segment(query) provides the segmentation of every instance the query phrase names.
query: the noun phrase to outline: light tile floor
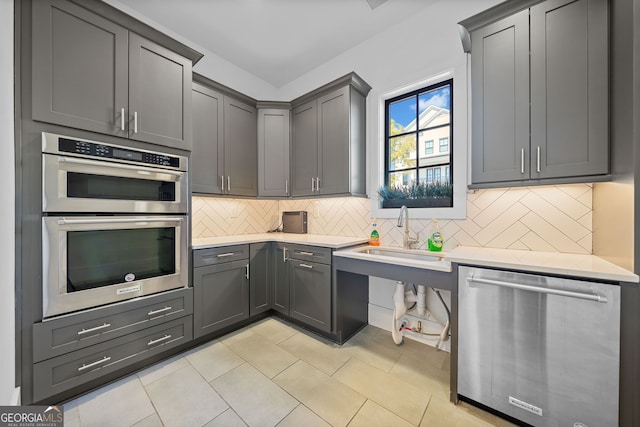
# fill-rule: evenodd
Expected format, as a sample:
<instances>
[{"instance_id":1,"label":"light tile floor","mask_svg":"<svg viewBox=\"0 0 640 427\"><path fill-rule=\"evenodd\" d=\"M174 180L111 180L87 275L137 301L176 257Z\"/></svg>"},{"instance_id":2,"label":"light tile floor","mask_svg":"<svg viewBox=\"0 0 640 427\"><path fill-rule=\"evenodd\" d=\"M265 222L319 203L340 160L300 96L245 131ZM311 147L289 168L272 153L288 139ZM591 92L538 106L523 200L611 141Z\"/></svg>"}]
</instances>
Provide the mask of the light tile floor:
<instances>
[{"instance_id":1,"label":"light tile floor","mask_svg":"<svg viewBox=\"0 0 640 427\"><path fill-rule=\"evenodd\" d=\"M275 318L269 318L199 347L64 404L66 427L80 426L84 427L221 426L394 426L507 426L512 424L466 404L454 405L448 401L449 387L449 354L410 340L397 347L388 332L369 325L341 347L312 336Z\"/></svg>"}]
</instances>

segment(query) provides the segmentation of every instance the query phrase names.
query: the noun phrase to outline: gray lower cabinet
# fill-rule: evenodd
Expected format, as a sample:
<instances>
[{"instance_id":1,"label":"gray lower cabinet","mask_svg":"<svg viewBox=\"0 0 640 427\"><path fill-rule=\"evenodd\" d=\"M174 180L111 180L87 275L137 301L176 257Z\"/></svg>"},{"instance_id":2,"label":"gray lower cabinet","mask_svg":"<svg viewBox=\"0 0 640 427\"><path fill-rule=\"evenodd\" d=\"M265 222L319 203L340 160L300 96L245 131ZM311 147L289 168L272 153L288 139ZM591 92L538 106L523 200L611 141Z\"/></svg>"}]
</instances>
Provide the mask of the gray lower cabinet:
<instances>
[{"instance_id":1,"label":"gray lower cabinet","mask_svg":"<svg viewBox=\"0 0 640 427\"><path fill-rule=\"evenodd\" d=\"M191 161L192 192L198 194L235 195L242 196L254 196L258 195L257 170L258 166L257 141L257 109L248 101L243 102L213 88L218 84L194 73L192 87L193 121L193 145Z\"/></svg>"},{"instance_id":2,"label":"gray lower cabinet","mask_svg":"<svg viewBox=\"0 0 640 427\"><path fill-rule=\"evenodd\" d=\"M472 186L496 183L533 184L592 181L609 174L608 45L608 0L548 0L498 20L487 12L462 22L471 32L472 102ZM482 19L492 23L483 26L477 24Z\"/></svg>"},{"instance_id":3,"label":"gray lower cabinet","mask_svg":"<svg viewBox=\"0 0 640 427\"><path fill-rule=\"evenodd\" d=\"M290 250L285 243L274 243L272 251L273 283L273 309L287 316L289 315L290 283L289 263Z\"/></svg>"},{"instance_id":4,"label":"gray lower cabinet","mask_svg":"<svg viewBox=\"0 0 640 427\"><path fill-rule=\"evenodd\" d=\"M190 93L192 61L115 23L79 5L63 0L33 1L32 109L33 119L75 128L183 149L191 149L191 112Z\"/></svg>"},{"instance_id":5,"label":"gray lower cabinet","mask_svg":"<svg viewBox=\"0 0 640 427\"><path fill-rule=\"evenodd\" d=\"M290 116L291 112L289 107L273 108L262 108L259 104L258 115L258 196L265 197L287 197L290 193Z\"/></svg>"},{"instance_id":6,"label":"gray lower cabinet","mask_svg":"<svg viewBox=\"0 0 640 427\"><path fill-rule=\"evenodd\" d=\"M224 258L233 258L235 246L220 248L216 248L224 251L216 255L217 262L204 266L197 266L198 250L194 251L193 285L194 289L194 337L197 338L229 326L249 318L249 279L250 273L248 255L245 259L229 261Z\"/></svg>"},{"instance_id":7,"label":"gray lower cabinet","mask_svg":"<svg viewBox=\"0 0 640 427\"><path fill-rule=\"evenodd\" d=\"M265 312L271 309L273 305L273 296L272 273L273 267L271 262L272 258L271 254L272 246L269 242L250 244L249 277L249 314L252 316Z\"/></svg>"},{"instance_id":8,"label":"gray lower cabinet","mask_svg":"<svg viewBox=\"0 0 640 427\"><path fill-rule=\"evenodd\" d=\"M354 195L365 195L366 160L365 149L365 100L370 87L352 72L320 91L315 91L293 101L292 124L292 163L291 196Z\"/></svg>"},{"instance_id":9,"label":"gray lower cabinet","mask_svg":"<svg viewBox=\"0 0 640 427\"><path fill-rule=\"evenodd\" d=\"M33 364L33 399L37 402L113 372L139 361L187 342L192 339L192 316L187 316L173 320L79 350Z\"/></svg>"},{"instance_id":10,"label":"gray lower cabinet","mask_svg":"<svg viewBox=\"0 0 640 427\"><path fill-rule=\"evenodd\" d=\"M37 402L82 385L149 357L186 343L192 339L193 288L184 288L106 306L33 324L33 401Z\"/></svg>"},{"instance_id":11,"label":"gray lower cabinet","mask_svg":"<svg viewBox=\"0 0 640 427\"><path fill-rule=\"evenodd\" d=\"M292 258L290 262L290 317L325 332L331 332L331 292L332 276L331 265L311 261Z\"/></svg>"}]
</instances>

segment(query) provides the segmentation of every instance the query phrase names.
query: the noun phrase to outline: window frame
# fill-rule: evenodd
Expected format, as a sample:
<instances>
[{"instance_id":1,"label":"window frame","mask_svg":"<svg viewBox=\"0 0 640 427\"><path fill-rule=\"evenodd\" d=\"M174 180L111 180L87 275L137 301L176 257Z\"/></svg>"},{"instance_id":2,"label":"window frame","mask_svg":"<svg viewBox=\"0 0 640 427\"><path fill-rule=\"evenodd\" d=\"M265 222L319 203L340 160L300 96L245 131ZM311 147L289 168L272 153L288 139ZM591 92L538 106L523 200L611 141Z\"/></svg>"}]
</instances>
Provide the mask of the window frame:
<instances>
[{"instance_id":1,"label":"window frame","mask_svg":"<svg viewBox=\"0 0 640 427\"><path fill-rule=\"evenodd\" d=\"M367 146L370 168L368 168L368 190L370 202L370 215L375 218L397 218L400 212L399 208L382 208L379 190L384 184L385 166L385 115L385 100L448 79L453 79L456 89L452 101L457 113L453 129L456 136L455 149L452 149L456 172L451 174L455 181L453 188L454 206L450 208L409 208L413 219L467 219L467 190L469 171L468 156L470 151L468 146L470 137L469 130L470 124L468 90L470 83L468 64L463 57L444 66L436 64L434 68L423 70L418 74L404 76L404 83L397 81L388 86L380 85L372 90L368 102L372 126L371 125Z\"/></svg>"}]
</instances>

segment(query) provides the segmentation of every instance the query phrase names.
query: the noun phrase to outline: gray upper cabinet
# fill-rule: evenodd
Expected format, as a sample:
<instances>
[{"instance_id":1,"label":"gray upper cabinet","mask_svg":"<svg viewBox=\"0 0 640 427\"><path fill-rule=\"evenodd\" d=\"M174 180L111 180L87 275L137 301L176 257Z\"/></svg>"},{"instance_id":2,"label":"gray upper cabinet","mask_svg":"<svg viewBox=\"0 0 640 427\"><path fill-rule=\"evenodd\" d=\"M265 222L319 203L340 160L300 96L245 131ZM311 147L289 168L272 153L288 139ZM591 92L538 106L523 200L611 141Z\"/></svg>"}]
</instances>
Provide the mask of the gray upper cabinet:
<instances>
[{"instance_id":1,"label":"gray upper cabinet","mask_svg":"<svg viewBox=\"0 0 640 427\"><path fill-rule=\"evenodd\" d=\"M529 149L529 12L526 10L471 33L473 50L471 58L472 74L472 183L521 180L529 178L529 168L524 159Z\"/></svg>"},{"instance_id":2,"label":"gray upper cabinet","mask_svg":"<svg viewBox=\"0 0 640 427\"><path fill-rule=\"evenodd\" d=\"M371 88L355 73L351 73L321 88L293 101L292 128L292 196L353 195L366 196L365 113L366 96Z\"/></svg>"},{"instance_id":3,"label":"gray upper cabinet","mask_svg":"<svg viewBox=\"0 0 640 427\"><path fill-rule=\"evenodd\" d=\"M223 157L224 153L223 138L223 95L194 81L192 91L193 121L193 144L190 163L192 189L193 193L216 194L222 194L221 179L222 174L218 168L218 159Z\"/></svg>"},{"instance_id":4,"label":"gray upper cabinet","mask_svg":"<svg viewBox=\"0 0 640 427\"><path fill-rule=\"evenodd\" d=\"M81 6L63 0L33 1L33 76L32 107L33 119L80 129L134 139L181 149L191 149L191 117L190 89L192 61L178 54L136 34L106 18L89 11Z\"/></svg>"},{"instance_id":5,"label":"gray upper cabinet","mask_svg":"<svg viewBox=\"0 0 640 427\"><path fill-rule=\"evenodd\" d=\"M220 91L213 89L220 85L194 73L194 81L192 87L193 119L193 145L191 163L192 192L202 194L257 196L257 109L248 102L243 102L222 92L223 86Z\"/></svg>"},{"instance_id":6,"label":"gray upper cabinet","mask_svg":"<svg viewBox=\"0 0 640 427\"><path fill-rule=\"evenodd\" d=\"M548 0L517 12L511 8L523 2L505 3L502 9L510 14L496 21L496 7L460 23L471 32L472 102L472 187L503 185L528 185L570 182L585 182L607 179L609 171L608 110L608 0Z\"/></svg>"},{"instance_id":7,"label":"gray upper cabinet","mask_svg":"<svg viewBox=\"0 0 640 427\"><path fill-rule=\"evenodd\" d=\"M293 138L292 153L292 181L291 196L311 196L315 194L315 181L318 176L318 157L317 104L315 100L294 108L292 116L292 134Z\"/></svg>"},{"instance_id":8,"label":"gray upper cabinet","mask_svg":"<svg viewBox=\"0 0 640 427\"><path fill-rule=\"evenodd\" d=\"M258 113L258 195L262 197L284 197L289 196L290 180L290 129L290 116L291 112L289 107L273 108L263 108L259 106Z\"/></svg>"},{"instance_id":9,"label":"gray upper cabinet","mask_svg":"<svg viewBox=\"0 0 640 427\"><path fill-rule=\"evenodd\" d=\"M550 0L531 7L531 178L547 178L607 174L609 165L608 124L608 8L606 0Z\"/></svg>"},{"instance_id":10,"label":"gray upper cabinet","mask_svg":"<svg viewBox=\"0 0 640 427\"><path fill-rule=\"evenodd\" d=\"M224 101L224 154L223 163L225 192L232 195L251 196L257 196L257 109L247 104L225 96ZM219 157L218 161L219 169L221 164Z\"/></svg>"},{"instance_id":11,"label":"gray upper cabinet","mask_svg":"<svg viewBox=\"0 0 640 427\"><path fill-rule=\"evenodd\" d=\"M191 61L151 41L145 39L133 33L129 34L129 120L129 137L136 140L164 145L176 148L191 149L191 84L192 66Z\"/></svg>"}]
</instances>

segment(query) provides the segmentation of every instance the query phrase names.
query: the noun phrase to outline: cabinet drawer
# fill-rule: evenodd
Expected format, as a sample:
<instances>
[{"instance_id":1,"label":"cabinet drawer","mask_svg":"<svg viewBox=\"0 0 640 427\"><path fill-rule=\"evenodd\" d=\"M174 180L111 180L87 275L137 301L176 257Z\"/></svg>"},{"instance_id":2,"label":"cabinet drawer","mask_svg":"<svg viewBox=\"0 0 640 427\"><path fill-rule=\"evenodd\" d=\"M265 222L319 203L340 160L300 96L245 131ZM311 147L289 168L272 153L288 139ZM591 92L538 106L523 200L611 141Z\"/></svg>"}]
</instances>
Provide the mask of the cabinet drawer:
<instances>
[{"instance_id":1,"label":"cabinet drawer","mask_svg":"<svg viewBox=\"0 0 640 427\"><path fill-rule=\"evenodd\" d=\"M289 245L288 249L290 250L289 258L300 260L304 260L316 262L326 264L331 264L332 249L328 248L315 246L297 245Z\"/></svg>"},{"instance_id":2,"label":"cabinet drawer","mask_svg":"<svg viewBox=\"0 0 640 427\"><path fill-rule=\"evenodd\" d=\"M33 391L34 401L39 401L105 375L182 344L192 339L192 316L186 316L165 323L67 354L34 364Z\"/></svg>"},{"instance_id":3,"label":"cabinet drawer","mask_svg":"<svg viewBox=\"0 0 640 427\"><path fill-rule=\"evenodd\" d=\"M228 246L194 250L193 253L193 266L194 268L228 262L249 258L249 245L235 245L233 246Z\"/></svg>"},{"instance_id":4,"label":"cabinet drawer","mask_svg":"<svg viewBox=\"0 0 640 427\"><path fill-rule=\"evenodd\" d=\"M193 288L186 288L138 299L132 300L102 308L59 318L35 324L33 328L34 363L44 360L115 338L193 313Z\"/></svg>"}]
</instances>

